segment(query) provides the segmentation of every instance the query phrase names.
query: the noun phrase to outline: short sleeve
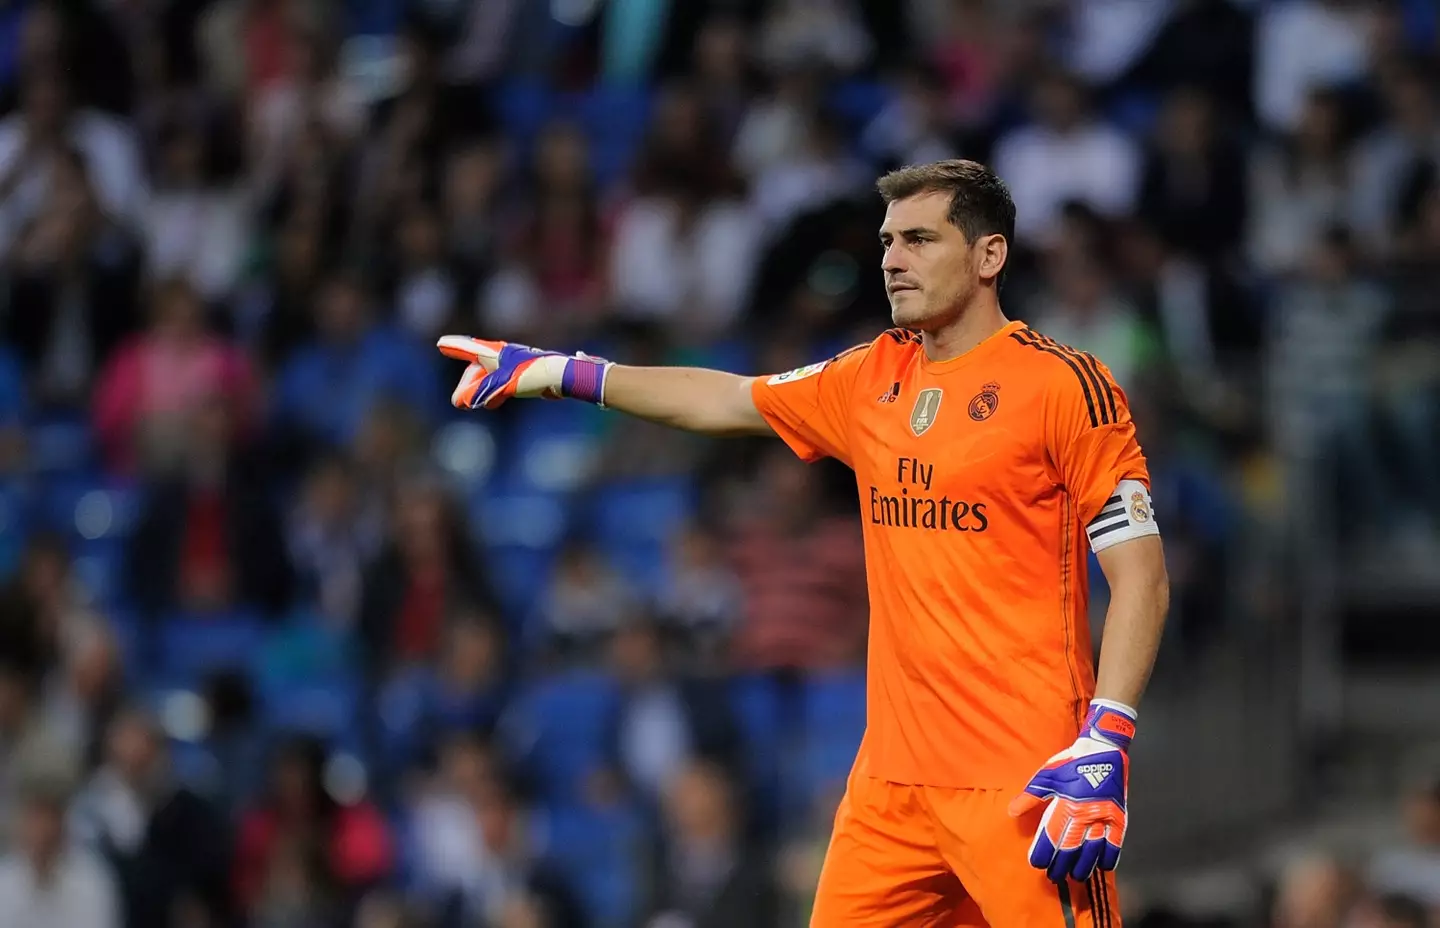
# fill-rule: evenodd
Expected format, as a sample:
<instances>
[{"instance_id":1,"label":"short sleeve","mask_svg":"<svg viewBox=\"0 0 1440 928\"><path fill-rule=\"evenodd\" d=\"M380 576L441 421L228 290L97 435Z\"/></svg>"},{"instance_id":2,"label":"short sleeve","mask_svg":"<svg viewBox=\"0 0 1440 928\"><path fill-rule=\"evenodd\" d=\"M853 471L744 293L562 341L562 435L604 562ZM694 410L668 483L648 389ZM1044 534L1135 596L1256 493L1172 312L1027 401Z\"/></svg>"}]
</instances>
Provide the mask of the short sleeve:
<instances>
[{"instance_id":1,"label":"short sleeve","mask_svg":"<svg viewBox=\"0 0 1440 928\"><path fill-rule=\"evenodd\" d=\"M871 348L869 343L849 349L830 359L769 377L757 377L752 383L752 397L757 409L775 431L802 460L813 462L827 456L852 465L849 428L850 406L860 369Z\"/></svg>"},{"instance_id":2,"label":"short sleeve","mask_svg":"<svg viewBox=\"0 0 1440 928\"><path fill-rule=\"evenodd\" d=\"M1074 352L1064 358L1068 369L1057 374L1050 388L1046 412L1046 445L1063 484L1073 499L1079 522L1087 525L1098 516L1122 480L1135 478L1149 488L1148 469L1124 393L1103 364L1087 353Z\"/></svg>"}]
</instances>

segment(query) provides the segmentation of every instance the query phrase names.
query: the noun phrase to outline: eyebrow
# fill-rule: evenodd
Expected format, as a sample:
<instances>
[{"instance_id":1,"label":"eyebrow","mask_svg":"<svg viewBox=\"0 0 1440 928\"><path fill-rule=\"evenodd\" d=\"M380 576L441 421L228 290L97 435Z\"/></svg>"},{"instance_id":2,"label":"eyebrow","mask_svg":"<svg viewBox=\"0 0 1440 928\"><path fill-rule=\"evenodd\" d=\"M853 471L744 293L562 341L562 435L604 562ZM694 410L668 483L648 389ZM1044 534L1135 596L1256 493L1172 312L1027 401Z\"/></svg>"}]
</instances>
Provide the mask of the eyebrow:
<instances>
[{"instance_id":1,"label":"eyebrow","mask_svg":"<svg viewBox=\"0 0 1440 928\"><path fill-rule=\"evenodd\" d=\"M899 234L904 237L914 237L924 235L933 236L936 231L928 227L913 227L901 230ZM892 234L882 229L878 234L882 241L888 235Z\"/></svg>"}]
</instances>

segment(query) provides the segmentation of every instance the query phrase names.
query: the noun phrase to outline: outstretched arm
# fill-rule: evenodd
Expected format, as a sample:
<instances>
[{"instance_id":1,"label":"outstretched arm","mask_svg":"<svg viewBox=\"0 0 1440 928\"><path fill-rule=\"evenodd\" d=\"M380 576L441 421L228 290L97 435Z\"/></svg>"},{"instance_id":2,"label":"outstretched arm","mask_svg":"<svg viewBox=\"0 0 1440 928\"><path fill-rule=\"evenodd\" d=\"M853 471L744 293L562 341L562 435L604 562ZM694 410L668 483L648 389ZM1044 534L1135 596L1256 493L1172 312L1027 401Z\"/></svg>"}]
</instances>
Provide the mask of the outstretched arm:
<instances>
[{"instance_id":1,"label":"outstretched arm","mask_svg":"<svg viewBox=\"0 0 1440 928\"><path fill-rule=\"evenodd\" d=\"M606 377L604 400L606 406L651 421L688 431L718 436L773 435L773 431L756 407L751 392L752 378L710 369L675 367L634 367L614 365Z\"/></svg>"},{"instance_id":2,"label":"outstretched arm","mask_svg":"<svg viewBox=\"0 0 1440 928\"><path fill-rule=\"evenodd\" d=\"M775 434L755 405L751 390L753 378L714 370L679 367L629 367L586 356L538 350L519 345L460 336L444 336L437 345L444 355L469 363L452 396L452 404L462 408L495 408L513 397L574 398L593 402L645 419L684 430L718 436L765 435Z\"/></svg>"}]
</instances>

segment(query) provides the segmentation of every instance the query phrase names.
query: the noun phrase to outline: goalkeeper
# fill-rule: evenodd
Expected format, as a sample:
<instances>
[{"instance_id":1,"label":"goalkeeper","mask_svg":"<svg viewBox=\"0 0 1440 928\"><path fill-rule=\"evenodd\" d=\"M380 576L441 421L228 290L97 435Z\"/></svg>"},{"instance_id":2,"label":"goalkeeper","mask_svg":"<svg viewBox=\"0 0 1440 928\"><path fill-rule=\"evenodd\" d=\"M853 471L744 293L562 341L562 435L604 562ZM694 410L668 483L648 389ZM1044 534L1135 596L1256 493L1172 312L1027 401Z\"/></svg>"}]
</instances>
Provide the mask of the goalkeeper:
<instances>
[{"instance_id":1,"label":"goalkeeper","mask_svg":"<svg viewBox=\"0 0 1440 928\"><path fill-rule=\"evenodd\" d=\"M997 297L1016 217L1008 189L991 171L971 161L949 161L895 171L878 182L887 207L878 249L896 327L827 361L758 379L701 369L624 367L593 358L457 336L441 339L442 352L469 363L452 397L456 406L494 408L516 397L573 398L684 429L715 435L777 434L805 461L834 456L856 473L871 605L867 729L836 816L811 922L821 928L932 926L1063 928L1121 924L1113 879L1127 827L1128 752L1167 611L1168 583L1146 465L1124 395L1102 362L1004 317ZM1111 591L1097 672L1088 623L1087 549L1096 553Z\"/></svg>"}]
</instances>

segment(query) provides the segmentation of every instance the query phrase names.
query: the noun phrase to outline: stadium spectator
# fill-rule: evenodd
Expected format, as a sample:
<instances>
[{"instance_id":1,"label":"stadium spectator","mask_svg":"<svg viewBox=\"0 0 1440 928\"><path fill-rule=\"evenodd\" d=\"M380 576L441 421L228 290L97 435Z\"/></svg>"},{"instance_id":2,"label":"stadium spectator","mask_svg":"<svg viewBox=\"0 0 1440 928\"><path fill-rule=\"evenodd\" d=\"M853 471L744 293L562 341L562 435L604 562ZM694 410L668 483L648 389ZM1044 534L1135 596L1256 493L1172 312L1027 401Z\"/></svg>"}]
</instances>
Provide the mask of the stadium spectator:
<instances>
[{"instance_id":1,"label":"stadium spectator","mask_svg":"<svg viewBox=\"0 0 1440 928\"><path fill-rule=\"evenodd\" d=\"M1368 873L1369 883L1380 893L1410 896L1432 909L1440 910L1440 782L1430 782L1414 790L1406 799L1403 810L1407 841L1405 845L1382 853L1372 862Z\"/></svg>"},{"instance_id":2,"label":"stadium spectator","mask_svg":"<svg viewBox=\"0 0 1440 928\"><path fill-rule=\"evenodd\" d=\"M376 497L363 492L354 463L340 454L320 457L311 468L286 527L287 552L295 571L297 601L316 609L331 625L343 629L351 629L358 621L365 566L377 556L384 538L385 514Z\"/></svg>"},{"instance_id":3,"label":"stadium spectator","mask_svg":"<svg viewBox=\"0 0 1440 928\"><path fill-rule=\"evenodd\" d=\"M1138 215L1154 226L1167 245L1189 257L1211 262L1224 257L1243 232L1247 211L1244 154L1225 135L1209 95L1197 88L1186 88L1170 94L1147 148L1139 196Z\"/></svg>"},{"instance_id":4,"label":"stadium spectator","mask_svg":"<svg viewBox=\"0 0 1440 928\"><path fill-rule=\"evenodd\" d=\"M564 928L578 928L586 923L571 886L543 851L543 818L529 814L506 781L506 774L485 744L465 735L445 741L437 780L410 810L410 822L416 844L417 890L426 909L441 916L443 924L495 924L518 915L505 913L520 905L538 905L545 917L539 923Z\"/></svg>"},{"instance_id":5,"label":"stadium spectator","mask_svg":"<svg viewBox=\"0 0 1440 928\"><path fill-rule=\"evenodd\" d=\"M660 627L655 623L640 620L616 631L609 645L609 667L624 692L617 716L613 721L609 747L613 772L651 808L658 808L667 785L697 758L731 765L738 762L736 730L723 680L673 668L677 662Z\"/></svg>"},{"instance_id":6,"label":"stadium spectator","mask_svg":"<svg viewBox=\"0 0 1440 928\"><path fill-rule=\"evenodd\" d=\"M672 569L657 598L656 609L658 616L678 631L705 665L720 651L738 621L743 606L742 591L738 578L726 562L723 541L714 531L700 525L693 525L678 534L672 548Z\"/></svg>"},{"instance_id":7,"label":"stadium spectator","mask_svg":"<svg viewBox=\"0 0 1440 928\"><path fill-rule=\"evenodd\" d=\"M1403 229L1399 254L1389 269L1394 295L1393 311L1386 328L1377 400L1387 423L1395 434L1398 477L1414 490L1414 499L1426 509L1432 522L1440 523L1440 449L1435 440L1440 431L1440 270L1440 175L1433 175L1412 219Z\"/></svg>"},{"instance_id":8,"label":"stadium spectator","mask_svg":"<svg viewBox=\"0 0 1440 928\"><path fill-rule=\"evenodd\" d=\"M92 178L95 198L101 212L125 229L137 229L148 193L137 142L128 124L80 104L73 97L67 75L52 62L38 65L21 76L21 109L0 122L0 176L8 193L6 206L21 212L7 219L17 226L36 216L41 205L55 189L55 159L71 149Z\"/></svg>"},{"instance_id":9,"label":"stadium spectator","mask_svg":"<svg viewBox=\"0 0 1440 928\"><path fill-rule=\"evenodd\" d=\"M57 742L64 745L88 766L99 759L105 728L123 699L125 682L122 653L107 623L103 619L85 623L67 636L59 664L50 671L43 683L42 724L51 730Z\"/></svg>"},{"instance_id":10,"label":"stadium spectator","mask_svg":"<svg viewBox=\"0 0 1440 928\"><path fill-rule=\"evenodd\" d=\"M756 484L751 490L729 538L730 559L740 579L745 603L743 617L732 642L733 656L739 666L754 669L806 668L813 669L852 665L863 657L868 615L860 534L851 515L824 515L817 485L807 477L805 466L783 450L767 449Z\"/></svg>"},{"instance_id":11,"label":"stadium spectator","mask_svg":"<svg viewBox=\"0 0 1440 928\"><path fill-rule=\"evenodd\" d=\"M1440 112L1431 73L1418 64L1411 64L1381 86L1385 105L1385 120L1357 143L1353 155L1355 167L1350 194L1350 214L1372 257L1387 258L1404 246L1405 234L1420 211L1419 194L1424 191L1422 176L1433 173L1440 154Z\"/></svg>"},{"instance_id":12,"label":"stadium spectator","mask_svg":"<svg viewBox=\"0 0 1440 928\"><path fill-rule=\"evenodd\" d=\"M1021 245L1044 246L1052 243L1052 231L1063 207L1068 201L1081 201L1107 217L1125 214L1133 207L1138 191L1141 166L1137 146L1127 136L1093 116L1086 87L1073 75L1055 70L1037 81L1031 99L1033 122L1009 132L998 140L993 155L994 167L1012 189L1016 204L1016 235Z\"/></svg>"},{"instance_id":13,"label":"stadium spectator","mask_svg":"<svg viewBox=\"0 0 1440 928\"><path fill-rule=\"evenodd\" d=\"M495 602L482 566L474 552L467 533L442 485L422 475L405 481L394 493L391 521L395 538L366 570L359 629L372 668L384 674L438 657L446 615L454 610L467 607L493 608Z\"/></svg>"},{"instance_id":14,"label":"stadium spectator","mask_svg":"<svg viewBox=\"0 0 1440 928\"><path fill-rule=\"evenodd\" d=\"M37 710L39 675L34 669L10 654L0 657L0 849L10 848L21 825L22 787L27 781L28 771L39 768L59 780L76 777L81 759L56 740L55 735L44 726Z\"/></svg>"},{"instance_id":15,"label":"stadium spectator","mask_svg":"<svg viewBox=\"0 0 1440 928\"><path fill-rule=\"evenodd\" d=\"M229 296L239 279L252 232L249 193L238 186L237 179L221 176L216 148L224 138L206 125L167 126L159 138L154 192L144 212L143 230L147 263L146 272L152 280L183 278L205 300L218 300Z\"/></svg>"},{"instance_id":16,"label":"stadium spectator","mask_svg":"<svg viewBox=\"0 0 1440 928\"><path fill-rule=\"evenodd\" d=\"M498 248L501 231L501 206L505 173L504 153L499 142L491 140L468 145L453 153L447 163L442 208L445 224L444 241L449 261L458 276L460 296L465 312L476 299L476 292L498 258Z\"/></svg>"},{"instance_id":17,"label":"stadium spectator","mask_svg":"<svg viewBox=\"0 0 1440 928\"><path fill-rule=\"evenodd\" d=\"M712 127L720 151L729 154L751 98L755 77L754 62L748 43L748 31L743 20L722 13L702 24L695 38L691 78L704 110L706 123Z\"/></svg>"},{"instance_id":18,"label":"stadium spectator","mask_svg":"<svg viewBox=\"0 0 1440 928\"><path fill-rule=\"evenodd\" d=\"M355 84L342 79L336 70L338 50L320 26L290 23L280 41L290 63L286 73L258 90L248 124L249 161L257 190L268 191L281 174L289 152L294 149L306 125L319 124L326 137L346 146L357 138L364 125L365 107Z\"/></svg>"},{"instance_id":19,"label":"stadium spectator","mask_svg":"<svg viewBox=\"0 0 1440 928\"><path fill-rule=\"evenodd\" d=\"M1360 495L1355 512L1366 514L1350 530L1354 539L1382 524L1391 540L1409 535L1408 531L1398 534L1392 515L1393 501L1381 489L1386 485L1366 417L1368 380L1379 350L1382 327L1391 307L1386 292L1357 274L1355 247L1347 230L1332 228L1311 252L1306 274L1287 286L1272 309L1267 340L1270 413L1277 445L1292 468L1289 484L1296 493L1332 493L1332 483L1306 490L1307 462L1332 453L1344 471L1346 492Z\"/></svg>"},{"instance_id":20,"label":"stadium spectator","mask_svg":"<svg viewBox=\"0 0 1440 928\"><path fill-rule=\"evenodd\" d=\"M1358 924L1366 928L1428 928L1432 923L1424 905L1414 899L1400 895L1387 895L1376 901L1368 912L1361 915Z\"/></svg>"},{"instance_id":21,"label":"stadium spectator","mask_svg":"<svg viewBox=\"0 0 1440 928\"><path fill-rule=\"evenodd\" d=\"M1343 928L1355 906L1357 889L1353 873L1333 859L1322 856L1307 856L1289 862L1280 875L1270 924L1272 928Z\"/></svg>"},{"instance_id":22,"label":"stadium spectator","mask_svg":"<svg viewBox=\"0 0 1440 928\"><path fill-rule=\"evenodd\" d=\"M112 469L123 472L165 470L181 454L194 416L206 403L221 402L227 407L236 440L248 433L258 410L258 388L249 358L233 343L207 332L204 305L189 283L174 278L155 286L149 329L116 349L97 380L93 420Z\"/></svg>"},{"instance_id":23,"label":"stadium spectator","mask_svg":"<svg viewBox=\"0 0 1440 928\"><path fill-rule=\"evenodd\" d=\"M1006 38L1019 32L1012 23L1005 22L1006 15L984 0L961 0L956 2L912 6L938 8L929 21L915 28L915 39L923 46L929 46L935 67L945 81L946 110L965 126L981 125L990 118L997 103L999 85L1014 75L1002 73L1006 64Z\"/></svg>"},{"instance_id":24,"label":"stadium spectator","mask_svg":"<svg viewBox=\"0 0 1440 928\"><path fill-rule=\"evenodd\" d=\"M772 928L780 924L780 902L767 857L753 855L744 847L736 824L742 819L735 805L733 786L721 769L701 763L680 769L668 779L665 792L664 823L656 854L648 927L657 928L682 925L703 928L738 925Z\"/></svg>"},{"instance_id":25,"label":"stadium spectator","mask_svg":"<svg viewBox=\"0 0 1440 928\"><path fill-rule=\"evenodd\" d=\"M84 596L73 571L73 562L62 536L38 532L28 540L16 572L0 592L4 615L0 620L0 649L10 658L22 661L40 673L51 669L88 627L104 621L84 602Z\"/></svg>"},{"instance_id":26,"label":"stadium spectator","mask_svg":"<svg viewBox=\"0 0 1440 928\"><path fill-rule=\"evenodd\" d=\"M396 773L405 772L422 761L434 745L444 743L452 734L464 732L490 733L495 729L508 698L511 679L505 665L507 654L503 632L495 618L479 612L463 610L449 617L435 666L417 666L397 676L379 696L380 712L387 734L383 767Z\"/></svg>"},{"instance_id":27,"label":"stadium spectator","mask_svg":"<svg viewBox=\"0 0 1440 928\"><path fill-rule=\"evenodd\" d=\"M383 399L399 402L421 414L435 387L433 367L404 336L375 320L369 294L357 276L341 273L327 279L314 305L316 337L295 349L280 371L275 388L273 415L279 435L300 448L300 460L313 448L346 448L354 441L371 410Z\"/></svg>"},{"instance_id":28,"label":"stadium spectator","mask_svg":"<svg viewBox=\"0 0 1440 928\"><path fill-rule=\"evenodd\" d=\"M265 476L252 449L235 447L235 411L225 397L201 395L192 399L197 406L173 421L176 461L150 483L139 522L127 548L127 575L134 600L154 619L177 610L208 614L237 607L257 608L276 615L289 603L292 574L285 552L281 522L264 484Z\"/></svg>"},{"instance_id":29,"label":"stadium spectator","mask_svg":"<svg viewBox=\"0 0 1440 928\"><path fill-rule=\"evenodd\" d=\"M115 882L99 858L67 841L64 822L71 783L62 772L37 766L17 785L20 811L15 849L0 859L0 911L5 912L6 924L19 928L120 928L124 924L121 902Z\"/></svg>"},{"instance_id":30,"label":"stadium spectator","mask_svg":"<svg viewBox=\"0 0 1440 928\"><path fill-rule=\"evenodd\" d=\"M1263 126L1277 132L1291 132L1303 123L1307 97L1316 87L1339 88L1360 80L1367 64L1370 5L1350 0L1300 0L1296 2L1266 6L1258 15L1256 33L1255 108Z\"/></svg>"},{"instance_id":31,"label":"stadium spectator","mask_svg":"<svg viewBox=\"0 0 1440 928\"><path fill-rule=\"evenodd\" d=\"M84 403L97 369L111 358L113 349L136 326L139 261L130 235L100 206L91 178L92 167L75 148L63 147L40 153L47 165L47 187L40 193L33 216L15 230L16 237L3 250L11 271L8 288L10 310L4 318L4 336L25 361L33 399L39 407L73 408ZM6 200L11 207L24 195L17 189Z\"/></svg>"},{"instance_id":32,"label":"stadium spectator","mask_svg":"<svg viewBox=\"0 0 1440 928\"><path fill-rule=\"evenodd\" d=\"M1258 270L1271 275L1289 275L1300 271L1325 228L1348 222L1346 194L1351 164L1340 96L1332 92L1316 90L1306 97L1294 130L1275 144L1256 149L1250 161L1249 196L1252 205L1247 236L1248 258Z\"/></svg>"},{"instance_id":33,"label":"stadium spectator","mask_svg":"<svg viewBox=\"0 0 1440 928\"><path fill-rule=\"evenodd\" d=\"M637 618L642 606L641 597L629 582L606 562L601 551L576 539L559 553L554 576L539 602L531 631L544 640L527 642L530 647L540 646L544 651L569 658L585 659L599 654L606 637Z\"/></svg>"},{"instance_id":34,"label":"stadium spectator","mask_svg":"<svg viewBox=\"0 0 1440 928\"><path fill-rule=\"evenodd\" d=\"M71 833L88 849L109 862L118 878L127 926L160 925L183 911L199 912L207 924L224 924L232 915L229 881L231 845L223 813L174 779L163 734L154 718L133 707L116 716L109 728L104 762L72 803L69 819Z\"/></svg>"},{"instance_id":35,"label":"stadium spectator","mask_svg":"<svg viewBox=\"0 0 1440 928\"><path fill-rule=\"evenodd\" d=\"M272 761L269 793L262 802L244 811L239 823L231 886L241 910L263 920L283 918L348 917L368 890L390 875L394 864L394 844L383 815L365 798L345 803L331 795L324 778L325 752L313 739L296 737L278 746Z\"/></svg>"},{"instance_id":36,"label":"stadium spectator","mask_svg":"<svg viewBox=\"0 0 1440 928\"><path fill-rule=\"evenodd\" d=\"M905 165L943 160L959 156L945 93L944 76L936 69L919 63L905 70L898 94L863 130L860 140L871 160L886 170Z\"/></svg>"},{"instance_id":37,"label":"stadium spectator","mask_svg":"<svg viewBox=\"0 0 1440 928\"><path fill-rule=\"evenodd\" d=\"M1156 334L1117 290L1112 275L1096 256L1078 252L1074 254L1057 254L1047 262L1047 289L1023 314L1035 327L1060 342L1103 358L1120 386L1128 392L1134 392L1149 368L1158 361Z\"/></svg>"}]
</instances>

